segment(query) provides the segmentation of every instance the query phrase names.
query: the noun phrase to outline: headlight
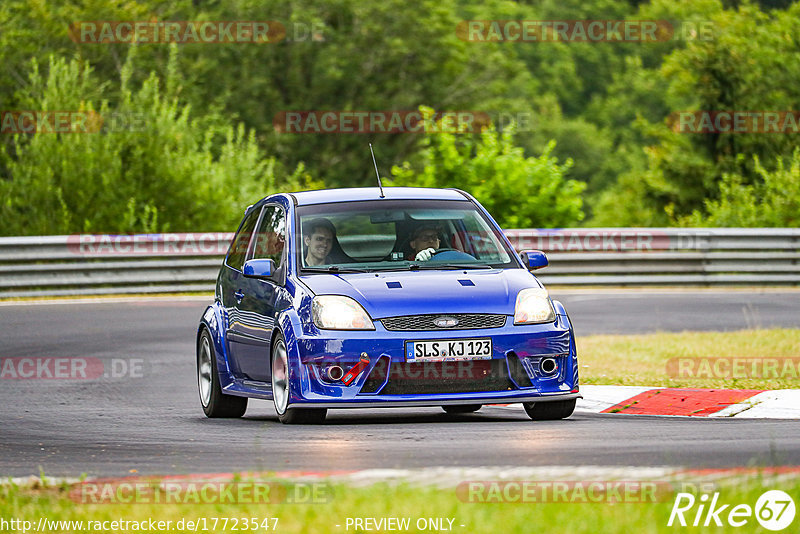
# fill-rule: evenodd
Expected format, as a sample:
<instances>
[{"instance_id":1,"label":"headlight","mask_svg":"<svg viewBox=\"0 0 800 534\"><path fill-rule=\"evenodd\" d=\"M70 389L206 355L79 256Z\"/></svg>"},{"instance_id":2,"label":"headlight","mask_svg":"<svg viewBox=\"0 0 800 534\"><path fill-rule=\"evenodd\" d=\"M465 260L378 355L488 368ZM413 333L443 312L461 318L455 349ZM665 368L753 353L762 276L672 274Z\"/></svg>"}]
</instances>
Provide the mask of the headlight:
<instances>
[{"instance_id":1,"label":"headlight","mask_svg":"<svg viewBox=\"0 0 800 534\"><path fill-rule=\"evenodd\" d=\"M314 324L321 329L346 330L374 330L375 328L371 319L362 306L351 297L332 295L314 297L312 304L312 315Z\"/></svg>"},{"instance_id":2,"label":"headlight","mask_svg":"<svg viewBox=\"0 0 800 534\"><path fill-rule=\"evenodd\" d=\"M514 324L530 324L550 322L555 321L555 312L546 290L538 288L529 288L519 292L516 300L514 320Z\"/></svg>"}]
</instances>

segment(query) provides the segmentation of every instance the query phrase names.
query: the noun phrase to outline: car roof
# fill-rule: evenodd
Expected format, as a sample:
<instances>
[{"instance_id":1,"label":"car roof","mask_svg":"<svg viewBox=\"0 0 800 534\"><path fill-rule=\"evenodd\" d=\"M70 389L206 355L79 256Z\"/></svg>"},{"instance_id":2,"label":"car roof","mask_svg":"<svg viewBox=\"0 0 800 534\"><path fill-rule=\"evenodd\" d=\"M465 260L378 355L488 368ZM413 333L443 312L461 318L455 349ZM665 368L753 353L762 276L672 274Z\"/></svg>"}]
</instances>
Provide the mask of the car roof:
<instances>
[{"instance_id":1,"label":"car roof","mask_svg":"<svg viewBox=\"0 0 800 534\"><path fill-rule=\"evenodd\" d=\"M347 188L307 191L292 193L297 205L310 205L337 202L375 200L380 199L380 189L376 187L367 187L365 188ZM384 198L388 200L415 200L419 199L440 200L469 200L468 196L459 190L455 189L422 188L410 187L387 187L383 187Z\"/></svg>"}]
</instances>

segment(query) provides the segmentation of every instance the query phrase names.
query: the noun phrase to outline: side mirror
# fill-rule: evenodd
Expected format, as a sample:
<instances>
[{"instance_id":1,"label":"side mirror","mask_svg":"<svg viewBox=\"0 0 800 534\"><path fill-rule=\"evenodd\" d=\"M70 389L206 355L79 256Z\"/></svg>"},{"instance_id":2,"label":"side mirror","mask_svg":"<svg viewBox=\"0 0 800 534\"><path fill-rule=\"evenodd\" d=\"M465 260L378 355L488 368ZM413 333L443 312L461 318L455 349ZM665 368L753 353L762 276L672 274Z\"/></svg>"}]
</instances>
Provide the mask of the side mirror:
<instances>
[{"instance_id":1,"label":"side mirror","mask_svg":"<svg viewBox=\"0 0 800 534\"><path fill-rule=\"evenodd\" d=\"M275 271L275 265L273 259L252 259L245 262L243 268L243 276L250 278L266 278L272 276Z\"/></svg>"},{"instance_id":2,"label":"side mirror","mask_svg":"<svg viewBox=\"0 0 800 534\"><path fill-rule=\"evenodd\" d=\"M520 251L520 256L523 262L530 271L546 267L549 263L547 257L544 252L538 250Z\"/></svg>"}]
</instances>

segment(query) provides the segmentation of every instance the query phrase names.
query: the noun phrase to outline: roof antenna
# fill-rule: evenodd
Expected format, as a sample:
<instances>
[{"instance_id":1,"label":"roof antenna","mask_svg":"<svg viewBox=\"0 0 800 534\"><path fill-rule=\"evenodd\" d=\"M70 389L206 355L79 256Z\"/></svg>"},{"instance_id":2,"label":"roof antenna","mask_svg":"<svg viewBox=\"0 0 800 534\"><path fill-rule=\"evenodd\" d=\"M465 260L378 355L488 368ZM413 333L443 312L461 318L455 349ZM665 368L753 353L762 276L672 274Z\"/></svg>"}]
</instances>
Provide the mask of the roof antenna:
<instances>
[{"instance_id":1,"label":"roof antenna","mask_svg":"<svg viewBox=\"0 0 800 534\"><path fill-rule=\"evenodd\" d=\"M381 179L379 174L377 165L374 154L373 148L371 143L369 143L370 150L372 155L373 162L374 164L377 177L378 185L380 189L380 198L385 198L385 197L382 186Z\"/></svg>"}]
</instances>

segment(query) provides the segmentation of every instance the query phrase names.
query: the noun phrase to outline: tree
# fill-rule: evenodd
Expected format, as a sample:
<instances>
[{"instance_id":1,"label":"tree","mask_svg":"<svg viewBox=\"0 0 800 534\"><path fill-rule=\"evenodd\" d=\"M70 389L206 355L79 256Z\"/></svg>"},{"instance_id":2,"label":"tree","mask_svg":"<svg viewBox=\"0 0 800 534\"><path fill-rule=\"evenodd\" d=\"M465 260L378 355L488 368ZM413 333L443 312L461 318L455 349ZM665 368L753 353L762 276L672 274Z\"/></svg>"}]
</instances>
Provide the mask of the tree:
<instances>
[{"instance_id":1,"label":"tree","mask_svg":"<svg viewBox=\"0 0 800 534\"><path fill-rule=\"evenodd\" d=\"M151 76L138 89L130 88L130 73L135 62L133 49L122 72L120 104L113 108L99 97L105 87L94 78L91 67L80 61L52 58L44 75L33 62L27 89L18 97L25 110L78 110L103 119L100 131L75 128L71 133L14 134L12 147L0 151L0 165L5 168L7 179L0 181L0 235L36 235L81 232L139 232L217 230L230 229L238 221L245 206L277 189L301 189L307 178L301 167L286 178L274 159L265 157L255 142L254 134L241 126L228 126L217 115L193 116L190 107L162 90L156 76Z\"/></svg>"},{"instance_id":2,"label":"tree","mask_svg":"<svg viewBox=\"0 0 800 534\"><path fill-rule=\"evenodd\" d=\"M757 156L753 156L753 165L760 179L751 185L745 185L742 177L734 174L725 174L720 184L720 195L718 199L707 200L703 211L697 210L675 222L683 226L722 227L800 227L800 149L796 149L787 164L782 157L774 163L774 170L770 171L762 166Z\"/></svg>"},{"instance_id":3,"label":"tree","mask_svg":"<svg viewBox=\"0 0 800 534\"><path fill-rule=\"evenodd\" d=\"M675 127L670 116L679 112L762 111L790 111L800 109L800 97L794 89L800 84L800 63L794 41L789 38L800 14L800 4L795 4L786 11L762 12L756 5L744 3L736 9L722 9L717 1L692 4L696 18L705 10L705 18L712 23L712 38L692 40L685 47L674 49L665 59L657 75L668 82L664 94L668 114L657 120L641 117L636 121L650 139L645 167L621 174L616 185L603 192L597 205L595 223L608 223L610 219L624 220L631 224L669 224L675 220L696 220L688 215L702 212L709 202L731 192L722 187L734 187L733 176L742 187L757 184L762 177L756 162L768 171L776 171L777 162L791 155L796 145L793 135L760 132L734 133L694 133L681 131ZM618 209L636 205L636 210L620 216Z\"/></svg>"},{"instance_id":4,"label":"tree","mask_svg":"<svg viewBox=\"0 0 800 534\"><path fill-rule=\"evenodd\" d=\"M416 168L409 162L392 168L392 184L425 187L456 187L465 190L477 198L504 228L537 228L575 226L583 217L581 194L585 186L582 182L564 178L573 163L569 159L562 165L551 154L556 144L551 142L539 157L526 157L520 147L513 145L513 126L499 134L493 126L476 135L464 133L447 133L429 134L422 141L423 148ZM423 109L425 115L430 116L433 110Z\"/></svg>"}]
</instances>

